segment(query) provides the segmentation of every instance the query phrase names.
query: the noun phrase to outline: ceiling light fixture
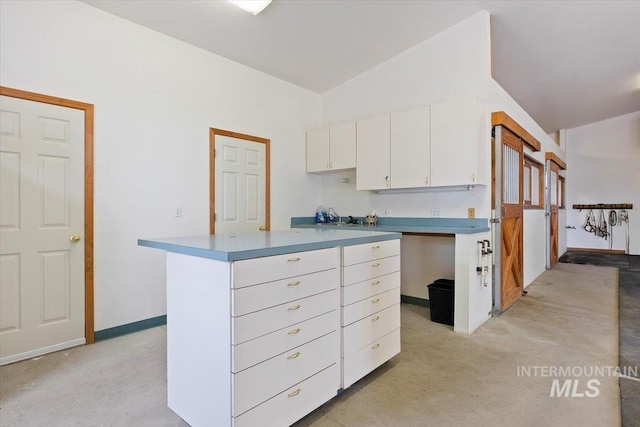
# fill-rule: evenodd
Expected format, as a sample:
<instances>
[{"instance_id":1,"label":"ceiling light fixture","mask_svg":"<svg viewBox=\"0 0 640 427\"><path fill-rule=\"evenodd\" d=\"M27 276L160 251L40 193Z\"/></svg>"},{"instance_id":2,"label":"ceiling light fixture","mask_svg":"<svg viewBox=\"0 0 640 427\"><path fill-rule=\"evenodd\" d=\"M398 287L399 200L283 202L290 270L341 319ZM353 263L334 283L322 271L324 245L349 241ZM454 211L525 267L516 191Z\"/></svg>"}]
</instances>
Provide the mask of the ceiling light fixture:
<instances>
[{"instance_id":1,"label":"ceiling light fixture","mask_svg":"<svg viewBox=\"0 0 640 427\"><path fill-rule=\"evenodd\" d=\"M227 0L228 2L233 4L238 7L254 15L258 14L268 6L271 2L271 0Z\"/></svg>"}]
</instances>

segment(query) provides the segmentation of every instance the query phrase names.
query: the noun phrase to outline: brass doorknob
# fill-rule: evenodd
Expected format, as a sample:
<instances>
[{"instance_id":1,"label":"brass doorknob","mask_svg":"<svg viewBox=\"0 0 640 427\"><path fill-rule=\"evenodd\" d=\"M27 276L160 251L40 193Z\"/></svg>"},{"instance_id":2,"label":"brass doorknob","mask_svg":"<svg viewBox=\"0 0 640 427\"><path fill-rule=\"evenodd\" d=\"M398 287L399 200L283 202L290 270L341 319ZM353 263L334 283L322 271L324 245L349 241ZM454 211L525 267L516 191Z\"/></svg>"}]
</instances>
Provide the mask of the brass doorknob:
<instances>
[{"instance_id":1,"label":"brass doorknob","mask_svg":"<svg viewBox=\"0 0 640 427\"><path fill-rule=\"evenodd\" d=\"M74 234L70 236L69 240L73 243L77 243L81 239L79 235L75 234Z\"/></svg>"},{"instance_id":2,"label":"brass doorknob","mask_svg":"<svg viewBox=\"0 0 640 427\"><path fill-rule=\"evenodd\" d=\"M259 231L266 231L266 227L264 226L259 226Z\"/></svg>"}]
</instances>

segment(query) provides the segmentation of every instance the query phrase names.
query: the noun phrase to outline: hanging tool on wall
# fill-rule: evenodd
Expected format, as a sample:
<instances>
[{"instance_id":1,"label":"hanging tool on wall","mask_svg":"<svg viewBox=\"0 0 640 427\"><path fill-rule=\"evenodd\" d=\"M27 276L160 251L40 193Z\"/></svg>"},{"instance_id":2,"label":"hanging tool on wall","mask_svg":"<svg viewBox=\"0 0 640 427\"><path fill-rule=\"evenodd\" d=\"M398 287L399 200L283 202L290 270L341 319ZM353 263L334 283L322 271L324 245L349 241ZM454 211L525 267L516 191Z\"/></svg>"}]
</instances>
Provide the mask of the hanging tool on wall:
<instances>
[{"instance_id":1,"label":"hanging tool on wall","mask_svg":"<svg viewBox=\"0 0 640 427\"><path fill-rule=\"evenodd\" d=\"M582 227L584 230L590 233L595 233L597 228L596 219L595 221L595 216L592 209L590 209L587 214L585 223Z\"/></svg>"},{"instance_id":2,"label":"hanging tool on wall","mask_svg":"<svg viewBox=\"0 0 640 427\"><path fill-rule=\"evenodd\" d=\"M629 216L627 211L623 209L620 213L618 217L618 222L622 227L622 223L625 223L626 245L626 254L630 255L629 248L630 244L629 225Z\"/></svg>"},{"instance_id":3,"label":"hanging tool on wall","mask_svg":"<svg viewBox=\"0 0 640 427\"><path fill-rule=\"evenodd\" d=\"M609 213L609 249L613 249L613 227L617 225L618 223L617 217L617 213L616 211L612 209Z\"/></svg>"},{"instance_id":4,"label":"hanging tool on wall","mask_svg":"<svg viewBox=\"0 0 640 427\"><path fill-rule=\"evenodd\" d=\"M478 247L478 265L475 270L482 276L482 283L484 287L488 287L489 268L491 264L491 257L492 251L489 240L485 240L481 241L477 241Z\"/></svg>"},{"instance_id":5,"label":"hanging tool on wall","mask_svg":"<svg viewBox=\"0 0 640 427\"><path fill-rule=\"evenodd\" d=\"M605 216L604 211L603 209L600 209L598 222L596 231L596 235L603 238L607 240L609 234L606 220Z\"/></svg>"}]
</instances>

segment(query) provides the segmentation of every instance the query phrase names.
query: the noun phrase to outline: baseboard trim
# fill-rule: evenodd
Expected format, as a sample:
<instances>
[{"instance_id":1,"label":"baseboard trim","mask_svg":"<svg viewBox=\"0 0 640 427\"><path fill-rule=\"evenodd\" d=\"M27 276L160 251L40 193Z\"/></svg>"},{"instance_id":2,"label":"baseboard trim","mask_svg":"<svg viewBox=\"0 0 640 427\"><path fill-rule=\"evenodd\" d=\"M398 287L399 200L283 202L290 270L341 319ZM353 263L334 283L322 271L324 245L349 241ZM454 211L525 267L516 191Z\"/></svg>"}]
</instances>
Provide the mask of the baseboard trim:
<instances>
[{"instance_id":1,"label":"baseboard trim","mask_svg":"<svg viewBox=\"0 0 640 427\"><path fill-rule=\"evenodd\" d=\"M625 250L606 249L592 248L582 248L568 247L566 252L587 252L600 253L621 254L625 254Z\"/></svg>"},{"instance_id":2,"label":"baseboard trim","mask_svg":"<svg viewBox=\"0 0 640 427\"><path fill-rule=\"evenodd\" d=\"M420 306L425 307L430 307L430 303L428 299L421 298L410 296L405 295L401 295L401 302L404 303Z\"/></svg>"},{"instance_id":3,"label":"baseboard trim","mask_svg":"<svg viewBox=\"0 0 640 427\"><path fill-rule=\"evenodd\" d=\"M30 351L14 355L4 357L0 359L0 366L16 362L34 358L40 356L54 352L67 349L73 347L86 344L86 340L84 337L77 339Z\"/></svg>"},{"instance_id":4,"label":"baseboard trim","mask_svg":"<svg viewBox=\"0 0 640 427\"><path fill-rule=\"evenodd\" d=\"M163 325L167 323L167 316L165 315L147 319L127 324L119 326L98 331L95 331L95 342L100 341L124 335L131 333L140 331L154 327Z\"/></svg>"}]
</instances>

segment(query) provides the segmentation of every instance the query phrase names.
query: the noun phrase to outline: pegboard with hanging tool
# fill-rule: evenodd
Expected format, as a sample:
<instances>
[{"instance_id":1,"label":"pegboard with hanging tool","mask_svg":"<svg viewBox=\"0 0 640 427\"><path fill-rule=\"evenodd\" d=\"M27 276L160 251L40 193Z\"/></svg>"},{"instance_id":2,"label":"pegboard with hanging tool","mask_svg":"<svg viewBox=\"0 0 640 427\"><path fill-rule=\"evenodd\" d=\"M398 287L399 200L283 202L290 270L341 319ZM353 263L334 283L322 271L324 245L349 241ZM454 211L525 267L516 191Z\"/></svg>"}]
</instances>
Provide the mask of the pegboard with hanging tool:
<instances>
[{"instance_id":1,"label":"pegboard with hanging tool","mask_svg":"<svg viewBox=\"0 0 640 427\"><path fill-rule=\"evenodd\" d=\"M629 246L630 242L629 229L629 216L627 210L633 209L633 204L574 204L572 208L581 210L588 209L585 221L582 228L589 233L593 233L595 236L603 238L609 242L609 249L613 249L613 242L614 226L625 227L626 253L629 254ZM608 215L605 215L605 210L609 210ZM597 219L594 210L598 211Z\"/></svg>"}]
</instances>

